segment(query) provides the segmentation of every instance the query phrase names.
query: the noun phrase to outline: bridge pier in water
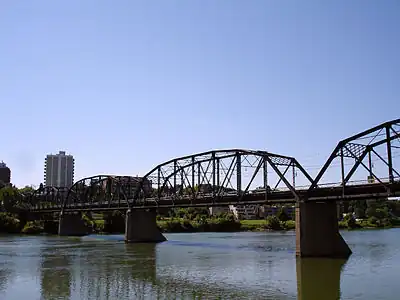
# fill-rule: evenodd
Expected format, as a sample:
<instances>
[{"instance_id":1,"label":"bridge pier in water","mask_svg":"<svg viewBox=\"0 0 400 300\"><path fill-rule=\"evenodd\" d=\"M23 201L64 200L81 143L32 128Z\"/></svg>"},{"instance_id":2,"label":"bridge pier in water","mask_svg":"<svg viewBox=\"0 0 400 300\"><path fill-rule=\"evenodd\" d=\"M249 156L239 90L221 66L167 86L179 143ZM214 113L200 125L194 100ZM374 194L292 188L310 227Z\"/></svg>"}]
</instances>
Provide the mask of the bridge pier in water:
<instances>
[{"instance_id":1,"label":"bridge pier in water","mask_svg":"<svg viewBox=\"0 0 400 300\"><path fill-rule=\"evenodd\" d=\"M328 201L324 202L305 202L297 203L296 208L296 256L303 257L347 258L351 255L352 251L351 250L339 232L337 212L337 206L335 201Z\"/></svg>"},{"instance_id":2,"label":"bridge pier in water","mask_svg":"<svg viewBox=\"0 0 400 300\"><path fill-rule=\"evenodd\" d=\"M162 234L157 226L156 219L156 211L134 210L128 210L126 214L125 233L125 242L128 243L156 243L166 241L166 237Z\"/></svg>"},{"instance_id":3,"label":"bridge pier in water","mask_svg":"<svg viewBox=\"0 0 400 300\"><path fill-rule=\"evenodd\" d=\"M88 234L91 232L90 228L86 225L84 220L82 218L82 214L80 213L72 213L68 214L64 213L61 213L59 219L59 223L58 234L61 236L83 236Z\"/></svg>"}]
</instances>

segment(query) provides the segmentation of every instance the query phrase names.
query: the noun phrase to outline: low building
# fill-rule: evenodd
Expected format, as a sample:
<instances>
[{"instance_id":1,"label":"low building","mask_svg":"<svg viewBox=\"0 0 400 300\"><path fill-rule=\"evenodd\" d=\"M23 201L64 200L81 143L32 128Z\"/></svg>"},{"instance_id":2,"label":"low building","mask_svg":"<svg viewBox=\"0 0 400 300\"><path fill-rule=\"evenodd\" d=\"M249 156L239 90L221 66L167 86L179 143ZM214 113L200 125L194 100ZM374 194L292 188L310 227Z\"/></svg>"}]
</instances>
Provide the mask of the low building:
<instances>
[{"instance_id":1,"label":"low building","mask_svg":"<svg viewBox=\"0 0 400 300\"><path fill-rule=\"evenodd\" d=\"M258 219L259 217L259 205L237 205L239 206L230 205L229 208L231 212L232 212L236 219L242 219L246 220L251 219Z\"/></svg>"},{"instance_id":2,"label":"low building","mask_svg":"<svg viewBox=\"0 0 400 300\"><path fill-rule=\"evenodd\" d=\"M209 212L211 216L212 216L222 213L229 213L230 211L230 210L229 206L223 206L219 207L209 207Z\"/></svg>"},{"instance_id":3,"label":"low building","mask_svg":"<svg viewBox=\"0 0 400 300\"><path fill-rule=\"evenodd\" d=\"M261 214L263 218L265 218L271 215L277 215L279 211L281 208L281 206L271 205L265 205L261 207ZM285 212L288 216L289 218L294 219L295 217L295 206L283 206L283 208Z\"/></svg>"}]
</instances>

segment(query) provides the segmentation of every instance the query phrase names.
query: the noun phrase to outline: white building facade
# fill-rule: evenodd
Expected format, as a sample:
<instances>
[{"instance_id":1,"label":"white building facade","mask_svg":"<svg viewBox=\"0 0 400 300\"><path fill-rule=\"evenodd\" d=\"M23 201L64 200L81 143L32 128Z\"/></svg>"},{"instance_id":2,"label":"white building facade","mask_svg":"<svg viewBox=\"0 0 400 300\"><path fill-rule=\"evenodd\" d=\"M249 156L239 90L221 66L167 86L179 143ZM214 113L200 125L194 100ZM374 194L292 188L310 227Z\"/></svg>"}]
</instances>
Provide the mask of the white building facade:
<instances>
[{"instance_id":1,"label":"white building facade","mask_svg":"<svg viewBox=\"0 0 400 300\"><path fill-rule=\"evenodd\" d=\"M74 165L75 161L72 155L68 155L63 151L59 151L59 154L48 154L45 159L44 176L44 186L66 187L70 187L74 181Z\"/></svg>"}]
</instances>

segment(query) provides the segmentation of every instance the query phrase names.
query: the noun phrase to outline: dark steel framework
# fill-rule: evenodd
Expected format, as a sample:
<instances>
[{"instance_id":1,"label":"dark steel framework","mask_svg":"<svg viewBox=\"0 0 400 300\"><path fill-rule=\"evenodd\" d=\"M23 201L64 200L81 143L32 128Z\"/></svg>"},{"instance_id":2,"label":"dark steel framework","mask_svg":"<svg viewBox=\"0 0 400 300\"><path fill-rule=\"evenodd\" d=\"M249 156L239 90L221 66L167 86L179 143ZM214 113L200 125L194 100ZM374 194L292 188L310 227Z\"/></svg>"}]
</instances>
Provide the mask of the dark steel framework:
<instances>
[{"instance_id":1,"label":"dark steel framework","mask_svg":"<svg viewBox=\"0 0 400 300\"><path fill-rule=\"evenodd\" d=\"M394 164L394 158L399 156L393 156L393 151L400 148L400 119L396 119L382 124L345 139L339 142L309 188L310 192L322 186L320 182L323 177L327 172L328 169L337 158L340 162L341 176L340 185L343 189L344 194L346 186L350 184L354 174L362 169L367 172L368 176L366 180L365 184L378 183L385 186L389 192L390 187L395 181L399 181L400 177L399 171ZM386 170L386 176L379 176L375 173L373 165L374 161L380 162ZM351 163L349 168L348 162L350 158Z\"/></svg>"},{"instance_id":2,"label":"dark steel framework","mask_svg":"<svg viewBox=\"0 0 400 300\"><path fill-rule=\"evenodd\" d=\"M41 209L48 207L76 210L105 209L123 209L136 207L207 206L234 204L269 203L282 199L288 202L305 200L338 192L344 199L345 193L358 193L358 189L370 185L385 187L389 196L392 186L399 192L400 182L399 166L395 164L394 152L400 149L400 118L380 125L340 141L314 180L295 158L262 151L235 149L209 151L173 159L157 166L142 177L103 175L99 175L81 179L68 189L49 187L42 187L30 196L30 202L33 207ZM335 160L339 160L341 172L341 181L334 185L335 191L325 187L321 180ZM357 187L350 189L354 175L361 170L367 170L368 180ZM373 166L373 157L386 167L386 176L378 176ZM301 175L308 183L307 188L296 187L296 182ZM351 161L350 168L346 168L349 160Z\"/></svg>"},{"instance_id":3,"label":"dark steel framework","mask_svg":"<svg viewBox=\"0 0 400 300\"><path fill-rule=\"evenodd\" d=\"M229 149L204 152L171 160L157 166L141 178L122 176L114 176L104 175L85 178L75 183L69 191L64 205L64 209L76 207L116 207L160 206L167 202L172 206L184 203L191 205L199 205L201 200L207 199L208 203L212 205L219 202L224 197L231 197L236 204L240 204L246 195L253 193L264 195L264 199L268 202L268 196L276 191L286 188L293 194L293 198L298 199L298 195L295 188L295 175L303 175L311 185L312 179L295 158L284 156L263 151L257 151L237 149ZM256 189L257 178L259 185Z\"/></svg>"},{"instance_id":4,"label":"dark steel framework","mask_svg":"<svg viewBox=\"0 0 400 300\"><path fill-rule=\"evenodd\" d=\"M139 186L140 178L128 176L104 175L95 176L84 178L76 182L69 190L63 204L63 209L71 207L78 207L80 206L85 207L90 206L94 207L111 208L127 207L129 198L133 197L135 190Z\"/></svg>"},{"instance_id":5,"label":"dark steel framework","mask_svg":"<svg viewBox=\"0 0 400 300\"><path fill-rule=\"evenodd\" d=\"M41 186L31 193L24 195L23 196L25 200L24 202L28 204L35 209L59 208L61 209L64 202L66 198L69 188L65 187Z\"/></svg>"}]
</instances>

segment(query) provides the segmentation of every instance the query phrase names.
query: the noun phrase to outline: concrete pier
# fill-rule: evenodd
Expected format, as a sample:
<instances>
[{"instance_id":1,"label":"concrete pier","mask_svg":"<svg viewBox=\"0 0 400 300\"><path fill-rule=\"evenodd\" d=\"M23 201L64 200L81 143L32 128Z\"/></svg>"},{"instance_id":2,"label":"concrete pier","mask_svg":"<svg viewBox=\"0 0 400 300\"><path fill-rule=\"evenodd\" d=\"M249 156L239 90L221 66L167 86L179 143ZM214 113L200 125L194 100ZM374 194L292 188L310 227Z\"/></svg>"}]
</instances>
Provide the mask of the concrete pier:
<instances>
[{"instance_id":1,"label":"concrete pier","mask_svg":"<svg viewBox=\"0 0 400 300\"><path fill-rule=\"evenodd\" d=\"M347 258L353 253L339 232L337 213L337 204L333 201L329 202L308 202L298 203L296 206L296 255L300 257L317 257L340 258Z\"/></svg>"},{"instance_id":2,"label":"concrete pier","mask_svg":"<svg viewBox=\"0 0 400 300\"><path fill-rule=\"evenodd\" d=\"M156 219L156 212L152 211L136 210L128 210L126 214L125 239L125 243L143 243L147 242L152 243L156 243L166 241L166 239L160 231L157 226Z\"/></svg>"},{"instance_id":3,"label":"concrete pier","mask_svg":"<svg viewBox=\"0 0 400 300\"><path fill-rule=\"evenodd\" d=\"M59 219L59 225L58 234L61 236L83 236L89 234L90 234L91 230L88 226L86 226L81 214L82 213L73 213L69 214L61 213Z\"/></svg>"}]
</instances>

